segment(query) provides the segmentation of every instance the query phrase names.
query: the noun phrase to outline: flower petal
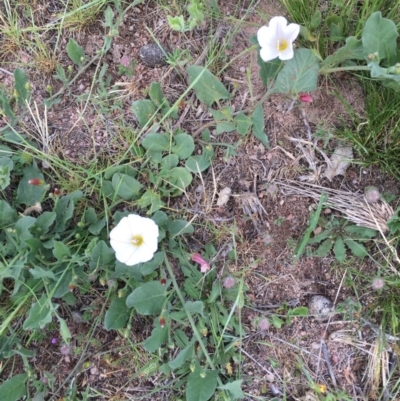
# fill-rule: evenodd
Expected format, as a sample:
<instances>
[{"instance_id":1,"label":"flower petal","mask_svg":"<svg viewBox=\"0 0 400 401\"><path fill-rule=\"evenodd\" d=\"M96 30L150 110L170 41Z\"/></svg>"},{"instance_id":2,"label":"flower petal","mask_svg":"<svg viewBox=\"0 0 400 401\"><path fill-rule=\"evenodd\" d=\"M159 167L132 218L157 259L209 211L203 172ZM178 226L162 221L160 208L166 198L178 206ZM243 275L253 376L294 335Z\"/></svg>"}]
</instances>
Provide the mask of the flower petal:
<instances>
[{"instance_id":1,"label":"flower petal","mask_svg":"<svg viewBox=\"0 0 400 401\"><path fill-rule=\"evenodd\" d=\"M263 26L258 30L257 35L257 40L261 47L270 46L275 46L277 40L275 32L273 32L270 28L266 26Z\"/></svg>"},{"instance_id":2,"label":"flower petal","mask_svg":"<svg viewBox=\"0 0 400 401\"><path fill-rule=\"evenodd\" d=\"M273 46L265 46L267 47L262 47L260 51L260 55L263 61L267 62L272 60L279 56L280 54L277 48Z\"/></svg>"},{"instance_id":3,"label":"flower petal","mask_svg":"<svg viewBox=\"0 0 400 401\"><path fill-rule=\"evenodd\" d=\"M269 27L275 34L282 33L284 32L287 24L287 22L286 18L281 16L277 16L272 18L269 23Z\"/></svg>"},{"instance_id":4,"label":"flower petal","mask_svg":"<svg viewBox=\"0 0 400 401\"><path fill-rule=\"evenodd\" d=\"M132 238L132 233L130 227L129 221L127 217L123 217L120 221L117 225L117 226L112 229L110 233L110 239L121 242L130 242Z\"/></svg>"},{"instance_id":5,"label":"flower petal","mask_svg":"<svg viewBox=\"0 0 400 401\"><path fill-rule=\"evenodd\" d=\"M279 59L282 60L288 60L293 58L294 54L293 47L291 43L287 48L287 49L279 53Z\"/></svg>"},{"instance_id":6,"label":"flower petal","mask_svg":"<svg viewBox=\"0 0 400 401\"><path fill-rule=\"evenodd\" d=\"M284 34L288 41L293 42L294 42L298 35L299 35L300 29L300 25L292 23L290 24L284 28Z\"/></svg>"},{"instance_id":7,"label":"flower petal","mask_svg":"<svg viewBox=\"0 0 400 401\"><path fill-rule=\"evenodd\" d=\"M145 246L140 246L142 247L137 247L134 250L123 263L124 263L129 266L132 266L140 263L144 263L151 260L153 258L154 252L149 249L149 248Z\"/></svg>"}]
</instances>

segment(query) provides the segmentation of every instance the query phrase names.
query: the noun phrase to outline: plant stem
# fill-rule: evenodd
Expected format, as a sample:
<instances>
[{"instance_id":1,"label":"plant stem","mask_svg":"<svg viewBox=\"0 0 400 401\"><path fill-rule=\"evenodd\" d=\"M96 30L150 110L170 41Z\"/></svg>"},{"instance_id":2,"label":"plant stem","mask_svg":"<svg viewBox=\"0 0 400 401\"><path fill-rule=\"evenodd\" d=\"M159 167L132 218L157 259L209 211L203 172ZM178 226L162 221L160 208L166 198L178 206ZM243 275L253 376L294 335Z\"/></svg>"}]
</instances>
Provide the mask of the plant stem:
<instances>
[{"instance_id":1,"label":"plant stem","mask_svg":"<svg viewBox=\"0 0 400 401\"><path fill-rule=\"evenodd\" d=\"M348 66L346 67L338 67L325 69L325 71L323 67L319 72L321 74L325 74L343 71L369 71L370 69L370 67L366 66Z\"/></svg>"}]
</instances>

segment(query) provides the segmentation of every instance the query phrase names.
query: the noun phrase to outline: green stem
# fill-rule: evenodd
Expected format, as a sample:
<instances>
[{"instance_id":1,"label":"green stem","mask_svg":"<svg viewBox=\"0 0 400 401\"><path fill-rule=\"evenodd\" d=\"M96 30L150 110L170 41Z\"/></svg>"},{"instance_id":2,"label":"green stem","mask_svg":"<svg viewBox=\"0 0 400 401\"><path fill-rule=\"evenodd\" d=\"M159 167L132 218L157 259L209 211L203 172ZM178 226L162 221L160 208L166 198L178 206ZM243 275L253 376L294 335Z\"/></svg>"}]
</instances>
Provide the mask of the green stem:
<instances>
[{"instance_id":1,"label":"green stem","mask_svg":"<svg viewBox=\"0 0 400 401\"><path fill-rule=\"evenodd\" d=\"M193 331L194 335L199 343L202 350L211 369L215 370L215 366L213 363L203 342L200 334L196 327L193 319L189 312L184 308L185 302L184 298L181 292L177 282L170 263L167 257L165 257L164 261L175 290L182 304L182 306L185 310L187 316ZM218 375L218 383L220 387L222 383Z\"/></svg>"},{"instance_id":2,"label":"green stem","mask_svg":"<svg viewBox=\"0 0 400 401\"><path fill-rule=\"evenodd\" d=\"M327 69L321 68L322 69L318 72L321 74L325 74L343 71L369 71L370 69L370 67L366 66L346 66L348 67L344 67L328 68Z\"/></svg>"}]
</instances>

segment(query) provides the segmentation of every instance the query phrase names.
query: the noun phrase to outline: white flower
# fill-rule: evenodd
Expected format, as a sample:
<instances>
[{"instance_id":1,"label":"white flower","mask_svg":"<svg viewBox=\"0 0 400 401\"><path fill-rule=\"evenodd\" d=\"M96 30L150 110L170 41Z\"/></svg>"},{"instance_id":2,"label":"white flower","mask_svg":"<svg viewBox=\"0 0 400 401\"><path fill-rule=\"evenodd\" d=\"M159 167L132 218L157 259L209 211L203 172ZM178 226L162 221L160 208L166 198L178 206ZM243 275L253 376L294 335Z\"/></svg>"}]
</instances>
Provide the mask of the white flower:
<instances>
[{"instance_id":1,"label":"white flower","mask_svg":"<svg viewBox=\"0 0 400 401\"><path fill-rule=\"evenodd\" d=\"M158 247L159 228L153 220L133 214L131 214L121 219L117 226L110 231L110 242L112 247L116 253L117 260L129 266L131 266L151 260Z\"/></svg>"},{"instance_id":2,"label":"white flower","mask_svg":"<svg viewBox=\"0 0 400 401\"><path fill-rule=\"evenodd\" d=\"M261 58L266 62L270 61L278 57L282 60L288 60L292 58L294 54L293 49L293 42L297 37L300 31L300 25L292 23L287 26L287 20L283 17L273 17L270 21L269 26L264 26L259 29L257 33L257 38L261 47L260 54Z\"/></svg>"}]
</instances>

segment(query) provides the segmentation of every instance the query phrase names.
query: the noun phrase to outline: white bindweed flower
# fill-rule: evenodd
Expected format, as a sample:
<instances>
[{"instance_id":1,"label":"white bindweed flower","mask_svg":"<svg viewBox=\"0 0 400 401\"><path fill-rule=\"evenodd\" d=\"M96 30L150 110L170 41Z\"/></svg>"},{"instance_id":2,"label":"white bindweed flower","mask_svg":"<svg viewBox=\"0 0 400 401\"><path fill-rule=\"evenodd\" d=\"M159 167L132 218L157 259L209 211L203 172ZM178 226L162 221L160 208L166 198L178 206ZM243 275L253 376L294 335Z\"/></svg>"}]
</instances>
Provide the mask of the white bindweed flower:
<instances>
[{"instance_id":1,"label":"white bindweed flower","mask_svg":"<svg viewBox=\"0 0 400 401\"><path fill-rule=\"evenodd\" d=\"M149 218L142 217L134 214L131 214L121 219L117 226L110 231L110 242L112 247L116 253L117 260L129 266L131 266L151 260L158 247L158 243L159 229L155 222Z\"/></svg>"},{"instance_id":2,"label":"white bindweed flower","mask_svg":"<svg viewBox=\"0 0 400 401\"><path fill-rule=\"evenodd\" d=\"M280 16L278 17L273 17L270 21L269 26L264 26L259 29L257 33L257 38L260 45L261 46L260 55L263 61L267 62L279 57L280 60L288 60L292 58L294 54L293 49L293 43L300 31L300 25L292 23L288 25L286 18Z\"/></svg>"}]
</instances>

